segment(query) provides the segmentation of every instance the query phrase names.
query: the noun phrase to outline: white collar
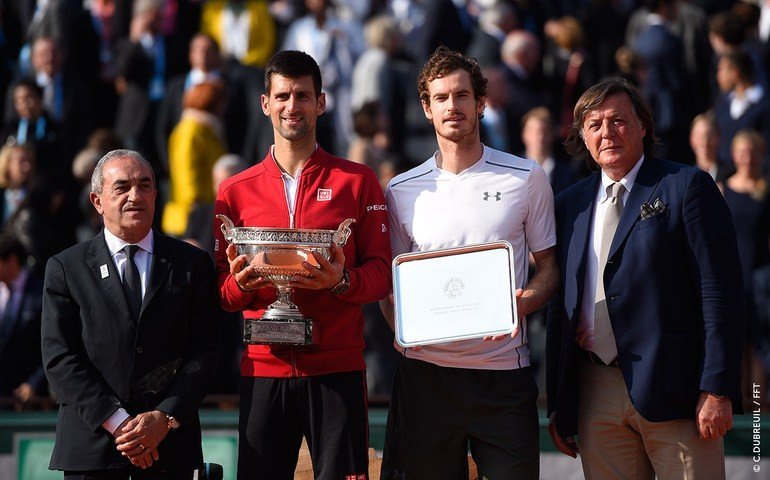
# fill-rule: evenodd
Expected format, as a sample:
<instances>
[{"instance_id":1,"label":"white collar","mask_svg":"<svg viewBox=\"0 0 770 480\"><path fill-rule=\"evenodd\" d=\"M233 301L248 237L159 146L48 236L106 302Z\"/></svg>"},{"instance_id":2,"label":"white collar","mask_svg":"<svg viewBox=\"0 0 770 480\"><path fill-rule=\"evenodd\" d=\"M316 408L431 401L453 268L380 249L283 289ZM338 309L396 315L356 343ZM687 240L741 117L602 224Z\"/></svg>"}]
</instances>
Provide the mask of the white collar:
<instances>
[{"instance_id":1,"label":"white collar","mask_svg":"<svg viewBox=\"0 0 770 480\"><path fill-rule=\"evenodd\" d=\"M635 181L635 179L642 164L645 158L644 154L643 154L632 169L619 181L624 187L626 191L630 193ZM602 188L600 194L600 203L605 201L607 197L607 187L615 182L602 170L601 175L601 182Z\"/></svg>"},{"instance_id":2,"label":"white collar","mask_svg":"<svg viewBox=\"0 0 770 480\"><path fill-rule=\"evenodd\" d=\"M755 84L745 90L743 96L739 97L736 91L732 90L728 95L729 99L732 101L737 100L741 100L745 102L752 103L756 103L762 98L764 94L764 90L760 84Z\"/></svg>"},{"instance_id":3,"label":"white collar","mask_svg":"<svg viewBox=\"0 0 770 480\"><path fill-rule=\"evenodd\" d=\"M113 256L120 252L125 246L131 244L116 236L105 227L104 230L105 241L109 250L111 255ZM143 239L136 243L141 249L151 254L153 253L154 241L153 232L151 228Z\"/></svg>"}]
</instances>

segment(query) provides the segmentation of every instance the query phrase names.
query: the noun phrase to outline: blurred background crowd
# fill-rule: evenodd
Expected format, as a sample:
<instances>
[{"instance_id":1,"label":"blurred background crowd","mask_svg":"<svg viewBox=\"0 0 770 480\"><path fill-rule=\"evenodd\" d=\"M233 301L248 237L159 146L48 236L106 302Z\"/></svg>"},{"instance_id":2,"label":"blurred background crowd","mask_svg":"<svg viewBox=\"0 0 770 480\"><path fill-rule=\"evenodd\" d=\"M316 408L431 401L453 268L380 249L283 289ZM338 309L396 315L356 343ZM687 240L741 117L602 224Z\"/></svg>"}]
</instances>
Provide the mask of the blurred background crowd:
<instances>
[{"instance_id":1,"label":"blurred background crowd","mask_svg":"<svg viewBox=\"0 0 770 480\"><path fill-rule=\"evenodd\" d=\"M159 188L156 227L212 251L213 202L219 181L263 159L272 141L272 127L260 109L264 65L276 50L293 49L307 51L320 64L328 106L318 125L318 141L327 151L373 167L384 186L396 174L425 160L436 148L434 132L422 113L414 82L420 67L434 49L442 44L476 58L489 82L487 105L481 124L482 141L489 146L535 160L545 168L555 194L590 172L589 166L571 161L560 146L570 128L574 103L585 89L606 76L621 76L640 86L655 114L660 156L707 170L724 193L737 230L750 323L744 367L745 392L759 382L765 400L770 358L770 198L766 176L770 173L770 0L33 0L0 0L0 109L2 113L0 173L0 409L50 408L51 402L40 361L41 274L48 257L95 234L102 226L88 200L90 176L96 161L109 150L122 147L140 150L154 166ZM374 304L365 307L370 399L387 399L396 357L390 331ZM238 316L222 314L222 355L214 392L221 408L237 390L240 329ZM544 314L529 318L533 360L543 358Z\"/></svg>"}]
</instances>

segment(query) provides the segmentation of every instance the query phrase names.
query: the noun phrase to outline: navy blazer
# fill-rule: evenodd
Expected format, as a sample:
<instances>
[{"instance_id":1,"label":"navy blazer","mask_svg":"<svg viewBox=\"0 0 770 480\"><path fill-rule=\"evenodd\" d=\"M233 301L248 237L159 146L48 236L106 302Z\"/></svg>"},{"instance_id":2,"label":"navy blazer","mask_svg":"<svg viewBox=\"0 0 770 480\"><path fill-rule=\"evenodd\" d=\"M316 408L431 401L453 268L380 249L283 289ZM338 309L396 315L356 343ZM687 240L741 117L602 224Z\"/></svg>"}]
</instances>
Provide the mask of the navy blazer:
<instances>
[{"instance_id":1,"label":"navy blazer","mask_svg":"<svg viewBox=\"0 0 770 480\"><path fill-rule=\"evenodd\" d=\"M14 314L6 317L0 325L0 395L11 396L13 390L23 383L29 383L34 389L37 394L45 394L47 385L43 371L40 347L40 332L42 305L43 278L39 275L28 269L28 275L21 293L22 297Z\"/></svg>"},{"instance_id":2,"label":"navy blazer","mask_svg":"<svg viewBox=\"0 0 770 480\"><path fill-rule=\"evenodd\" d=\"M135 321L130 314L120 278L101 231L95 238L70 248L50 259L46 268L43 300L42 339L43 362L48 379L60 405L50 469L85 471L129 466L128 462L116 449L113 437L101 426L121 405L132 415L156 409L174 416L181 424L181 428L169 432L158 448L160 459L152 466L168 470L191 470L202 466L201 436L198 408L212 380L216 365L218 302L214 267L208 254L188 244L155 232L152 262L139 320Z\"/></svg>"},{"instance_id":3,"label":"navy blazer","mask_svg":"<svg viewBox=\"0 0 770 480\"><path fill-rule=\"evenodd\" d=\"M654 422L695 417L695 408L701 390L729 396L737 413L742 412L739 382L742 347L745 337L745 319L742 303L742 281L735 234L728 208L713 180L705 173L678 163L649 158L642 165L627 200L609 254L603 278L611 321L618 349L618 361L633 405L644 418ZM558 195L556 199L557 257L561 269L560 292L549 306L547 333L547 388L549 413L556 411L556 428L563 437L577 432L579 348L575 340L583 296L593 294L584 290L587 254L594 201L600 181L599 171ZM640 209L644 202L655 203L658 198L666 205L665 211L646 219L641 218Z\"/></svg>"}]
</instances>

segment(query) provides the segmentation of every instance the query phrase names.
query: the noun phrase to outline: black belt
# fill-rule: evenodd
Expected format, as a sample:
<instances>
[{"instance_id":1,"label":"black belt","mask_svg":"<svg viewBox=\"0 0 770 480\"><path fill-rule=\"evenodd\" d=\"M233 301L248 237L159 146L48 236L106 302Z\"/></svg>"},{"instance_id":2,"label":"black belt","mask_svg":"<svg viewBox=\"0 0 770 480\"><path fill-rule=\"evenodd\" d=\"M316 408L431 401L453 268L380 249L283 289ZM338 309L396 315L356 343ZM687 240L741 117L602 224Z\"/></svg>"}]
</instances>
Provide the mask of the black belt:
<instances>
[{"instance_id":1,"label":"black belt","mask_svg":"<svg viewBox=\"0 0 770 480\"><path fill-rule=\"evenodd\" d=\"M597 365L614 368L619 368L619 363L618 365L617 357L610 362L606 363L595 353L591 351L583 350L581 349L585 358L590 362Z\"/></svg>"}]
</instances>

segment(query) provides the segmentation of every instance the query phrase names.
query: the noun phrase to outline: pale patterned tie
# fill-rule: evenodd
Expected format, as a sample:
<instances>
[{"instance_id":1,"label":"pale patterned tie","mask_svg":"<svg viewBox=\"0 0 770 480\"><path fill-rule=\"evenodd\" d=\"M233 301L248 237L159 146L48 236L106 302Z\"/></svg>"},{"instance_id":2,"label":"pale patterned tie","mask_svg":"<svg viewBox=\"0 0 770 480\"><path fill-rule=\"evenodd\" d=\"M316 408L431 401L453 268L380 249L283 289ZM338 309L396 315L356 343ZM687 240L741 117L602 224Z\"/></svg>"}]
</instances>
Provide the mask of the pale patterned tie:
<instances>
[{"instance_id":1,"label":"pale patterned tie","mask_svg":"<svg viewBox=\"0 0 770 480\"><path fill-rule=\"evenodd\" d=\"M603 278L608 255L623 209L622 195L625 189L621 183L616 182L607 186L607 203L602 230L602 237L598 261L597 285L595 299L594 334L594 351L605 364L612 362L617 356L617 348L606 302L606 297Z\"/></svg>"}]
</instances>

